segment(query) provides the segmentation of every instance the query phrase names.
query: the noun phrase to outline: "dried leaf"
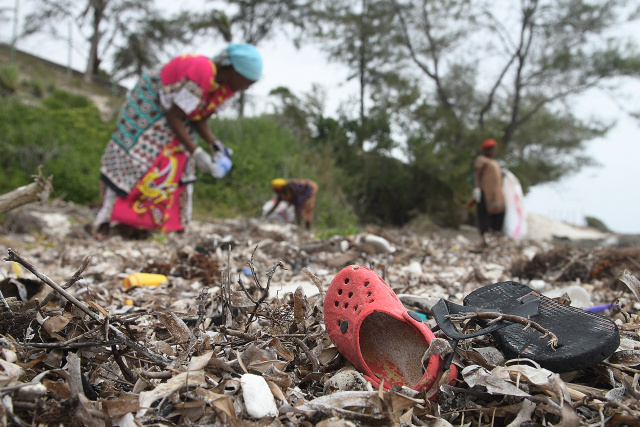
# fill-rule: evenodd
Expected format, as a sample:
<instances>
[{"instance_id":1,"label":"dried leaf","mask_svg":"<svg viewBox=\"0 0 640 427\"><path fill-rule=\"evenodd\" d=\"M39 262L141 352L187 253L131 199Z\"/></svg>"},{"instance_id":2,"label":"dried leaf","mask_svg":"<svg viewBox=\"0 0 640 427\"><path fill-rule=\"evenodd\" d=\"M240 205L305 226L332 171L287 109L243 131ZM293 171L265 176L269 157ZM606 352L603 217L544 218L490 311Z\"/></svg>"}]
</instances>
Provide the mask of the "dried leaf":
<instances>
[{"instance_id":1,"label":"dried leaf","mask_svg":"<svg viewBox=\"0 0 640 427\"><path fill-rule=\"evenodd\" d=\"M279 399L282 402L287 402L286 396L284 395L282 391L278 385L271 381L267 380L267 383L271 391L275 398Z\"/></svg>"},{"instance_id":2,"label":"dried leaf","mask_svg":"<svg viewBox=\"0 0 640 427\"><path fill-rule=\"evenodd\" d=\"M239 308L254 307L255 303L251 301L245 293L240 291L232 291L230 301L231 299L231 306Z\"/></svg>"},{"instance_id":3,"label":"dried leaf","mask_svg":"<svg viewBox=\"0 0 640 427\"><path fill-rule=\"evenodd\" d=\"M536 405L528 399L524 399L521 404L522 405L521 409L516 417L507 427L518 427L524 424L523 423L531 421L531 416L535 409Z\"/></svg>"},{"instance_id":4,"label":"dried leaf","mask_svg":"<svg viewBox=\"0 0 640 427\"><path fill-rule=\"evenodd\" d=\"M143 416L150 407L152 403L160 399L168 397L183 387L190 386L206 387L207 383L205 378L204 371L188 371L177 375L168 381L157 386L152 390L140 393L139 397L140 409L137 414L137 418Z\"/></svg>"},{"instance_id":5,"label":"dried leaf","mask_svg":"<svg viewBox=\"0 0 640 427\"><path fill-rule=\"evenodd\" d=\"M177 342L184 350L188 349L188 344L191 336L191 332L185 323L172 312L167 313L162 313L158 314L158 316L163 325L168 329L170 333Z\"/></svg>"},{"instance_id":6,"label":"dried leaf","mask_svg":"<svg viewBox=\"0 0 640 427\"><path fill-rule=\"evenodd\" d=\"M104 319L109 318L109 314L108 311L99 305L94 301L89 301L88 304L97 311L103 316Z\"/></svg>"},{"instance_id":7,"label":"dried leaf","mask_svg":"<svg viewBox=\"0 0 640 427\"><path fill-rule=\"evenodd\" d=\"M6 361L0 358L0 365L4 371L0 373L0 387L3 387L12 383L18 381L23 372L22 368L15 364Z\"/></svg>"},{"instance_id":8,"label":"dried leaf","mask_svg":"<svg viewBox=\"0 0 640 427\"><path fill-rule=\"evenodd\" d=\"M466 383L471 387L478 385L486 387L488 393L513 396L530 397L529 394L521 390L512 383L494 376L484 368L478 365L472 365L465 368L461 373Z\"/></svg>"},{"instance_id":9,"label":"dried leaf","mask_svg":"<svg viewBox=\"0 0 640 427\"><path fill-rule=\"evenodd\" d=\"M293 385L293 381L290 374L279 370L278 370L273 364L264 371L263 376L268 382L272 382L283 388L285 390Z\"/></svg>"},{"instance_id":10,"label":"dried leaf","mask_svg":"<svg viewBox=\"0 0 640 427\"><path fill-rule=\"evenodd\" d=\"M422 405L426 402L422 399L413 398L400 393L390 392L392 393L391 398L392 407L392 411L400 411L418 404Z\"/></svg>"},{"instance_id":11,"label":"dried leaf","mask_svg":"<svg viewBox=\"0 0 640 427\"><path fill-rule=\"evenodd\" d=\"M634 366L640 364L640 350L626 350L622 351L619 351L610 356L609 361L614 364L618 364L628 366Z\"/></svg>"},{"instance_id":12,"label":"dried leaf","mask_svg":"<svg viewBox=\"0 0 640 427\"><path fill-rule=\"evenodd\" d=\"M47 389L48 392L57 395L61 396L67 399L71 397L71 392L68 384L63 382L48 380L50 379L44 379L43 384Z\"/></svg>"},{"instance_id":13,"label":"dried leaf","mask_svg":"<svg viewBox=\"0 0 640 427\"><path fill-rule=\"evenodd\" d=\"M268 346L275 351L278 356L289 362L293 361L296 355L290 350L276 337L269 342Z\"/></svg>"},{"instance_id":14,"label":"dried leaf","mask_svg":"<svg viewBox=\"0 0 640 427\"><path fill-rule=\"evenodd\" d=\"M259 360L253 362L247 366L247 371L257 371L261 373L264 373L272 366L281 371L285 370L289 362L277 360Z\"/></svg>"},{"instance_id":15,"label":"dried leaf","mask_svg":"<svg viewBox=\"0 0 640 427\"><path fill-rule=\"evenodd\" d=\"M26 370L31 369L39 363L44 361L48 356L48 353L44 353L42 354L36 358L26 363L22 363L19 361L16 362L17 365Z\"/></svg>"},{"instance_id":16,"label":"dried leaf","mask_svg":"<svg viewBox=\"0 0 640 427\"><path fill-rule=\"evenodd\" d=\"M176 352L174 348L170 345L164 341L157 341L155 344L157 351L158 351L167 355L172 356L176 354Z\"/></svg>"},{"instance_id":17,"label":"dried leaf","mask_svg":"<svg viewBox=\"0 0 640 427\"><path fill-rule=\"evenodd\" d=\"M111 418L119 418L129 413L137 411L141 409L139 398L139 396L134 394L122 394L115 399L107 400L100 400L103 408Z\"/></svg>"},{"instance_id":18,"label":"dried leaf","mask_svg":"<svg viewBox=\"0 0 640 427\"><path fill-rule=\"evenodd\" d=\"M208 361L207 366L213 366L224 371L234 374L238 374L236 370L227 363L224 361L215 357L213 357Z\"/></svg>"},{"instance_id":19,"label":"dried leaf","mask_svg":"<svg viewBox=\"0 0 640 427\"><path fill-rule=\"evenodd\" d=\"M341 391L316 398L303 405L313 409L326 410L350 408L363 408L374 409L379 411L383 409L378 391L369 392L367 391Z\"/></svg>"},{"instance_id":20,"label":"dried leaf","mask_svg":"<svg viewBox=\"0 0 640 427\"><path fill-rule=\"evenodd\" d=\"M190 371L194 371L203 369L208 363L211 359L213 355L213 349L207 352L200 356L196 356L192 357L190 361L187 369Z\"/></svg>"},{"instance_id":21,"label":"dried leaf","mask_svg":"<svg viewBox=\"0 0 640 427\"><path fill-rule=\"evenodd\" d=\"M452 352L453 350L449 342L442 338L434 338L429 345L429 346L422 358L422 364L423 366L428 363L429 358L434 355L445 355Z\"/></svg>"},{"instance_id":22,"label":"dried leaf","mask_svg":"<svg viewBox=\"0 0 640 427\"><path fill-rule=\"evenodd\" d=\"M70 320L64 316L54 316L46 318L42 324L43 328L51 335L52 335L61 331L69 324Z\"/></svg>"},{"instance_id":23,"label":"dried leaf","mask_svg":"<svg viewBox=\"0 0 640 427\"><path fill-rule=\"evenodd\" d=\"M472 348L468 351L464 352L465 358L470 359L488 369L491 369L497 366L501 366L505 363L505 359L502 353L497 349L493 347L482 347L480 348Z\"/></svg>"},{"instance_id":24,"label":"dried leaf","mask_svg":"<svg viewBox=\"0 0 640 427\"><path fill-rule=\"evenodd\" d=\"M627 285L627 286L633 293L640 302L640 281L626 269L620 273L618 277L621 281Z\"/></svg>"},{"instance_id":25,"label":"dried leaf","mask_svg":"<svg viewBox=\"0 0 640 427\"><path fill-rule=\"evenodd\" d=\"M331 362L334 358L340 354L337 348L332 346L327 348L323 349L318 357L318 361L319 361L321 365L326 365Z\"/></svg>"},{"instance_id":26,"label":"dried leaf","mask_svg":"<svg viewBox=\"0 0 640 427\"><path fill-rule=\"evenodd\" d=\"M203 388L198 387L195 391L197 398L201 399L210 405L213 406L222 411L228 416L232 418L237 418L234 406L231 397L223 394L219 394Z\"/></svg>"}]
</instances>

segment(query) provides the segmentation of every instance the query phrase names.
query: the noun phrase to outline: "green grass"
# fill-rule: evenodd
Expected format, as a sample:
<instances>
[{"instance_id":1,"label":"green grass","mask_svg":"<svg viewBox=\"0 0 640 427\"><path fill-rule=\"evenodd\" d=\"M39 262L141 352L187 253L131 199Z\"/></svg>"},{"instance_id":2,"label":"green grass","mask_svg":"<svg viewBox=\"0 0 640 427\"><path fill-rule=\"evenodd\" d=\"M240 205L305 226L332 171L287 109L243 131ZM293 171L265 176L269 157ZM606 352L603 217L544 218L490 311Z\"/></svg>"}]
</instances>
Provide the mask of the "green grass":
<instances>
[{"instance_id":1,"label":"green grass","mask_svg":"<svg viewBox=\"0 0 640 427\"><path fill-rule=\"evenodd\" d=\"M105 123L100 118L99 112L86 97L59 90L45 97L39 106L25 105L18 96L0 98L0 149L4 154L0 159L0 194L30 183L40 164L46 177L53 174L53 196L80 204L93 204L99 202L99 168L102 154L114 128L114 121ZM342 196L337 181L340 175L336 169L332 174L330 161L317 153L309 153L292 135L267 118L248 118L239 120L212 120L211 126L215 134L234 151L232 172L222 180L217 180L208 175L200 175L195 187L194 202L194 219L205 220L209 218L258 217L265 202L274 196L269 184L274 177L314 179L320 188L317 198L315 229L334 227L347 228L355 223L356 217Z\"/></svg>"}]
</instances>

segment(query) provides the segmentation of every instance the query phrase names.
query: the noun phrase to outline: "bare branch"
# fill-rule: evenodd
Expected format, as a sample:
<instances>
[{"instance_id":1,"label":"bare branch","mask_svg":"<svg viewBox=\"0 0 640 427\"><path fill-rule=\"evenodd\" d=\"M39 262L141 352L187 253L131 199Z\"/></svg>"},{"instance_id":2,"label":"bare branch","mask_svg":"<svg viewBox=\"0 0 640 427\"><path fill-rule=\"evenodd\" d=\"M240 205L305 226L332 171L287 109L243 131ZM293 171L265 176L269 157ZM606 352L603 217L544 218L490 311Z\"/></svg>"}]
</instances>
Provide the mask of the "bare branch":
<instances>
[{"instance_id":1,"label":"bare branch","mask_svg":"<svg viewBox=\"0 0 640 427\"><path fill-rule=\"evenodd\" d=\"M532 327L543 334L540 338L550 337L548 345L554 350L558 344L558 339L556 335L539 324L528 319L520 316L505 314L498 312L474 312L472 313L463 313L446 316L453 321L461 321L469 319L492 319L490 323L495 323L502 320L514 323L525 325L524 331L525 330Z\"/></svg>"}]
</instances>

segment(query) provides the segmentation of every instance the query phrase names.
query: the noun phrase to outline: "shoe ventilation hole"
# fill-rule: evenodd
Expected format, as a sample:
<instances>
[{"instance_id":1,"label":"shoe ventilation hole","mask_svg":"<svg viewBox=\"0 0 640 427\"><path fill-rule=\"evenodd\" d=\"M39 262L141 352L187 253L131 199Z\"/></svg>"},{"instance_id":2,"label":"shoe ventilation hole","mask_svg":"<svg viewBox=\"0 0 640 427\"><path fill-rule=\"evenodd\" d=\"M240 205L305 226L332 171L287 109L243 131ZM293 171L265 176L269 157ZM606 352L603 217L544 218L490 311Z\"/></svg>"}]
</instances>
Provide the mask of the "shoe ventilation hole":
<instances>
[{"instance_id":1,"label":"shoe ventilation hole","mask_svg":"<svg viewBox=\"0 0 640 427\"><path fill-rule=\"evenodd\" d=\"M370 283L369 281L366 281L364 284L365 287L368 287Z\"/></svg>"},{"instance_id":2,"label":"shoe ventilation hole","mask_svg":"<svg viewBox=\"0 0 640 427\"><path fill-rule=\"evenodd\" d=\"M339 320L337 320L337 325L340 326L341 325L341 321Z\"/></svg>"},{"instance_id":3,"label":"shoe ventilation hole","mask_svg":"<svg viewBox=\"0 0 640 427\"><path fill-rule=\"evenodd\" d=\"M354 312L357 311L358 307L358 305L355 305L354 308Z\"/></svg>"},{"instance_id":4,"label":"shoe ventilation hole","mask_svg":"<svg viewBox=\"0 0 640 427\"><path fill-rule=\"evenodd\" d=\"M348 294L348 298L352 298L353 294L353 292L349 292Z\"/></svg>"},{"instance_id":5,"label":"shoe ventilation hole","mask_svg":"<svg viewBox=\"0 0 640 427\"><path fill-rule=\"evenodd\" d=\"M370 303L373 303L374 301L374 299L372 299L371 298Z\"/></svg>"},{"instance_id":6,"label":"shoe ventilation hole","mask_svg":"<svg viewBox=\"0 0 640 427\"><path fill-rule=\"evenodd\" d=\"M345 278L344 283L347 284L349 283L350 279L349 278Z\"/></svg>"},{"instance_id":7,"label":"shoe ventilation hole","mask_svg":"<svg viewBox=\"0 0 640 427\"><path fill-rule=\"evenodd\" d=\"M334 303L335 307L338 307L339 306L339 302L336 300Z\"/></svg>"},{"instance_id":8,"label":"shoe ventilation hole","mask_svg":"<svg viewBox=\"0 0 640 427\"><path fill-rule=\"evenodd\" d=\"M372 292L368 292L366 296L369 297L372 295Z\"/></svg>"},{"instance_id":9,"label":"shoe ventilation hole","mask_svg":"<svg viewBox=\"0 0 640 427\"><path fill-rule=\"evenodd\" d=\"M342 289L339 289L338 291L338 295L342 295L343 292Z\"/></svg>"},{"instance_id":10,"label":"shoe ventilation hole","mask_svg":"<svg viewBox=\"0 0 640 427\"><path fill-rule=\"evenodd\" d=\"M344 306L345 310L347 307L348 309L349 303L345 303Z\"/></svg>"}]
</instances>

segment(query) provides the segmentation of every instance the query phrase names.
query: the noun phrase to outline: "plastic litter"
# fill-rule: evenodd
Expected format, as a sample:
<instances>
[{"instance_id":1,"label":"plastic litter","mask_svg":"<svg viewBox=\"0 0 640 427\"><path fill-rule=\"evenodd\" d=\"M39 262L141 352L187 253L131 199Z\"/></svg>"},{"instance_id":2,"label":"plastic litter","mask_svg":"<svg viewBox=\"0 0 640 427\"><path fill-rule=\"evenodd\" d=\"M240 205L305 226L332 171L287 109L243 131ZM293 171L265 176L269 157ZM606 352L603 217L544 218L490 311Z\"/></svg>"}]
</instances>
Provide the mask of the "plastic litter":
<instances>
[{"instance_id":1,"label":"plastic litter","mask_svg":"<svg viewBox=\"0 0 640 427\"><path fill-rule=\"evenodd\" d=\"M504 174L503 179L503 192L505 200L505 216L503 226L503 233L515 239L523 238L527 233L527 216L524 204L524 196L520 182L509 170L503 169Z\"/></svg>"},{"instance_id":2,"label":"plastic litter","mask_svg":"<svg viewBox=\"0 0 640 427\"><path fill-rule=\"evenodd\" d=\"M615 302L610 304L596 305L596 306L584 308L585 311L589 311L592 312L597 313L616 307Z\"/></svg>"},{"instance_id":3,"label":"plastic litter","mask_svg":"<svg viewBox=\"0 0 640 427\"><path fill-rule=\"evenodd\" d=\"M555 298L563 296L566 293L571 300L571 306L580 308L584 308L591 307L593 304L591 298L591 294L582 287L578 285L573 285L568 287L557 289L555 289L542 293L549 298Z\"/></svg>"},{"instance_id":4,"label":"plastic litter","mask_svg":"<svg viewBox=\"0 0 640 427\"><path fill-rule=\"evenodd\" d=\"M363 237L364 242L370 244L375 247L378 252L392 253L396 252L396 248L390 244L387 240L382 237L374 235L369 234Z\"/></svg>"},{"instance_id":5,"label":"plastic litter","mask_svg":"<svg viewBox=\"0 0 640 427\"><path fill-rule=\"evenodd\" d=\"M167 276L159 274L143 273L133 273L123 280L123 288L128 289L134 287L150 287L159 286L163 284L168 281Z\"/></svg>"},{"instance_id":6,"label":"plastic litter","mask_svg":"<svg viewBox=\"0 0 640 427\"><path fill-rule=\"evenodd\" d=\"M232 168L233 164L230 158L223 154L219 153L213 157L214 163L214 170L211 174L214 178L219 179L223 178L228 172Z\"/></svg>"},{"instance_id":7,"label":"plastic litter","mask_svg":"<svg viewBox=\"0 0 640 427\"><path fill-rule=\"evenodd\" d=\"M265 379L261 376L250 374L243 374L240 379L243 393L243 398L247 412L252 418L261 419L267 417L273 417L277 416L279 412L272 393Z\"/></svg>"},{"instance_id":8,"label":"plastic litter","mask_svg":"<svg viewBox=\"0 0 640 427\"><path fill-rule=\"evenodd\" d=\"M275 220L279 221L283 223L293 223L295 219L295 213L294 206L285 201L281 201L274 211L268 217L267 214L275 204L277 199L273 198L265 203L262 209L264 218L265 216L267 220Z\"/></svg>"}]
</instances>

